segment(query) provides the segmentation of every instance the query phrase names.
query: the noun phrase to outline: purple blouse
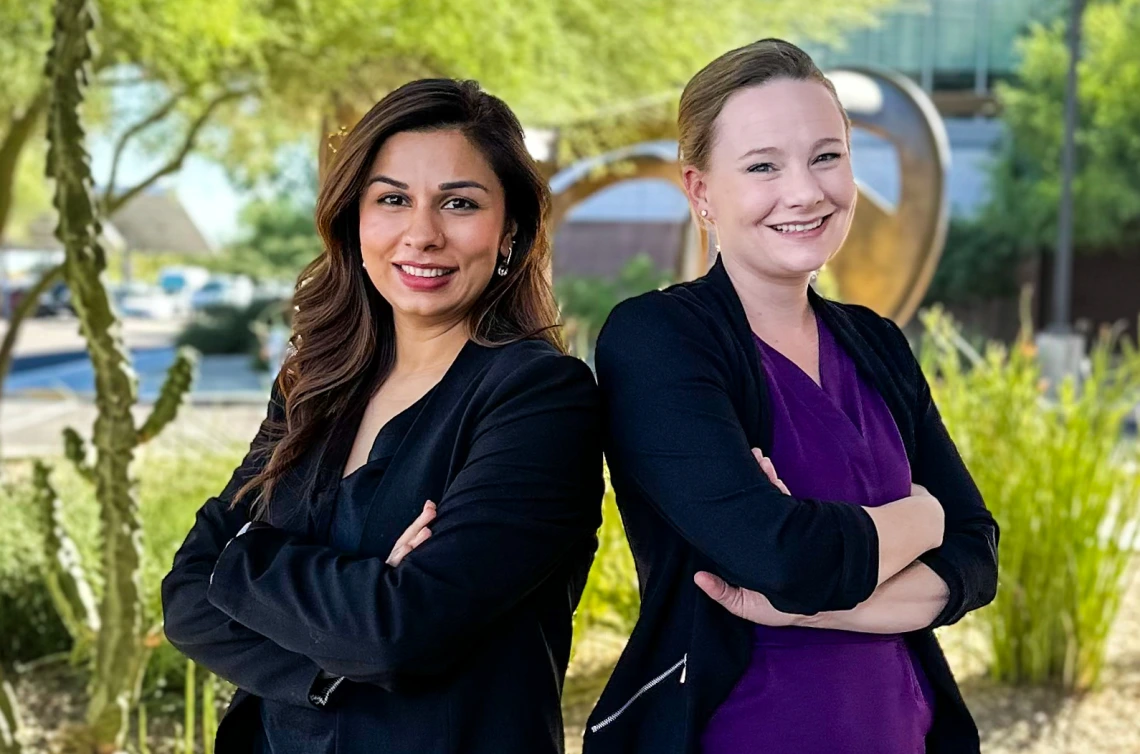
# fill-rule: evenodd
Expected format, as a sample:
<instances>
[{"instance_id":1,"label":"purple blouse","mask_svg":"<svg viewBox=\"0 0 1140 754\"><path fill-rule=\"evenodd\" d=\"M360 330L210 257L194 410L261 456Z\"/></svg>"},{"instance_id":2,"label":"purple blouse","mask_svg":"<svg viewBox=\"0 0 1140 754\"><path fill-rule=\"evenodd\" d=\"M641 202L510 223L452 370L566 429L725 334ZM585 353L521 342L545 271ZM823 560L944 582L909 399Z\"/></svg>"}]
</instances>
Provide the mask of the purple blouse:
<instances>
[{"instance_id":1,"label":"purple blouse","mask_svg":"<svg viewBox=\"0 0 1140 754\"><path fill-rule=\"evenodd\" d=\"M924 740L932 719L930 687L900 634L876 635L825 629L756 626L751 663L729 696L715 712L702 737L702 754L834 754L918 754L925 751ZM911 473L901 436L883 399L861 375L824 323L817 319L821 386L775 349L755 337L771 398L772 442L769 457L792 495L876 507L910 495Z\"/></svg>"}]
</instances>

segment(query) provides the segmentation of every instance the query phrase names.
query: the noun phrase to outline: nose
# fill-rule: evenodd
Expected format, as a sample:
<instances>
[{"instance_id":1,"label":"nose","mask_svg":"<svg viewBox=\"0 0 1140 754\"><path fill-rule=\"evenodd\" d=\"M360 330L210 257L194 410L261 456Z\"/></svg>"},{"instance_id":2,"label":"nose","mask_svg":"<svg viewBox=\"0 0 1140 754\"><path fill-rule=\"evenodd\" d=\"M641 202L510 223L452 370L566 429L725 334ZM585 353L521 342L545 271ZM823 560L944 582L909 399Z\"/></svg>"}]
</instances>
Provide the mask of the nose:
<instances>
[{"instance_id":1,"label":"nose","mask_svg":"<svg viewBox=\"0 0 1140 754\"><path fill-rule=\"evenodd\" d=\"M785 173L786 178L783 193L784 202L788 207L803 208L810 208L822 202L826 197L818 178L808 166L792 169Z\"/></svg>"},{"instance_id":2,"label":"nose","mask_svg":"<svg viewBox=\"0 0 1140 754\"><path fill-rule=\"evenodd\" d=\"M409 213L409 219L403 235L403 243L406 247L418 251L426 251L438 248L443 245L443 233L437 214L431 206L420 206Z\"/></svg>"}]
</instances>

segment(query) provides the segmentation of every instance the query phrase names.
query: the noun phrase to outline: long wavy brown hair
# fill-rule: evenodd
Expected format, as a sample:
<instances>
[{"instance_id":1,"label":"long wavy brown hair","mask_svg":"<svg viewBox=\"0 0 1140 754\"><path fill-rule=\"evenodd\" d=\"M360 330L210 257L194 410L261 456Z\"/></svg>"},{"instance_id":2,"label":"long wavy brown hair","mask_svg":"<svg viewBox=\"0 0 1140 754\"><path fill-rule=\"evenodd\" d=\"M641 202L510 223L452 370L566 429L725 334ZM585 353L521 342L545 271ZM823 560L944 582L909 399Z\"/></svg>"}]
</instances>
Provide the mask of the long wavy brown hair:
<instances>
[{"instance_id":1,"label":"long wavy brown hair","mask_svg":"<svg viewBox=\"0 0 1140 754\"><path fill-rule=\"evenodd\" d=\"M485 346L499 346L523 339L541 338L565 352L553 293L547 273L551 253L546 223L550 202L549 188L525 146L522 125L503 101L482 91L477 82L427 78L409 83L384 96L344 138L319 191L315 216L324 251L300 274L295 288L293 330L289 353L276 380L285 404L285 421L265 426L266 443L259 450L270 455L267 464L234 495L234 506L253 490L259 491L253 505L257 516L264 517L276 483L355 400L366 400L390 374L396 355L392 308L373 286L362 267L358 206L377 152L388 138L403 131L460 130L489 162L505 190L507 227L518 225L507 276L495 275L466 316L473 341Z\"/></svg>"}]
</instances>

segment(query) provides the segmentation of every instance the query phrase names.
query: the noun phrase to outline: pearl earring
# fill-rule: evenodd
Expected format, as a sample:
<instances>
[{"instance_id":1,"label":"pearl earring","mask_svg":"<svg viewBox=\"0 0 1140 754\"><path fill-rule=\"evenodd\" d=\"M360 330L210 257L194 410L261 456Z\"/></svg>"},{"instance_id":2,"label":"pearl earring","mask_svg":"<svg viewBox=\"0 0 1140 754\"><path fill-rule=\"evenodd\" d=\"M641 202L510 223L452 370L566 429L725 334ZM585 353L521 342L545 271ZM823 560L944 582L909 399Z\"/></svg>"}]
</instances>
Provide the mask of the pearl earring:
<instances>
[{"instance_id":1,"label":"pearl earring","mask_svg":"<svg viewBox=\"0 0 1140 754\"><path fill-rule=\"evenodd\" d=\"M708 214L708 213L707 209L703 209L699 212L702 218L707 218Z\"/></svg>"}]
</instances>

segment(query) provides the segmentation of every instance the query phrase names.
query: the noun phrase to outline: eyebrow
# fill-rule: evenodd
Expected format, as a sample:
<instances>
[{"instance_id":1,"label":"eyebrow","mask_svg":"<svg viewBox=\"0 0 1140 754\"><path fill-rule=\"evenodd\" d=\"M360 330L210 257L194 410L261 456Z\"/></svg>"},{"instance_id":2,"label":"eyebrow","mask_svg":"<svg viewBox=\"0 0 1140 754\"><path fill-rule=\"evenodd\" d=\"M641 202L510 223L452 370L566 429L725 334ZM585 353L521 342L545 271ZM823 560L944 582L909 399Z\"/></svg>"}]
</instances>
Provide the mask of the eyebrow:
<instances>
[{"instance_id":1,"label":"eyebrow","mask_svg":"<svg viewBox=\"0 0 1140 754\"><path fill-rule=\"evenodd\" d=\"M740 159L744 159L751 156L777 153L781 153L784 151L776 147L766 147L762 148L754 148L742 155ZM843 140L833 137L826 137L818 140L813 144L811 152L825 145L834 144L844 144Z\"/></svg>"},{"instance_id":2,"label":"eyebrow","mask_svg":"<svg viewBox=\"0 0 1140 754\"><path fill-rule=\"evenodd\" d=\"M443 191L447 191L464 188L474 188L490 193L488 189L483 185L475 181L469 180L461 180L459 181L447 182L439 184L439 190ZM410 186L405 183L384 175L376 175L369 180L369 186L373 183L386 183L402 190L407 190Z\"/></svg>"}]
</instances>

